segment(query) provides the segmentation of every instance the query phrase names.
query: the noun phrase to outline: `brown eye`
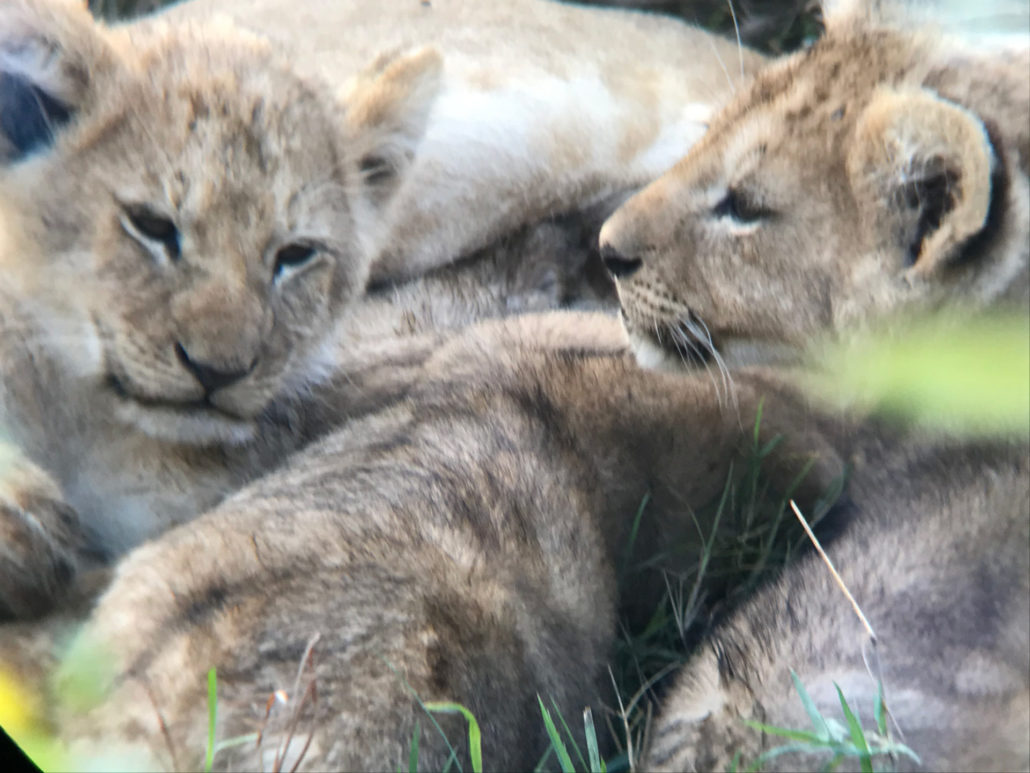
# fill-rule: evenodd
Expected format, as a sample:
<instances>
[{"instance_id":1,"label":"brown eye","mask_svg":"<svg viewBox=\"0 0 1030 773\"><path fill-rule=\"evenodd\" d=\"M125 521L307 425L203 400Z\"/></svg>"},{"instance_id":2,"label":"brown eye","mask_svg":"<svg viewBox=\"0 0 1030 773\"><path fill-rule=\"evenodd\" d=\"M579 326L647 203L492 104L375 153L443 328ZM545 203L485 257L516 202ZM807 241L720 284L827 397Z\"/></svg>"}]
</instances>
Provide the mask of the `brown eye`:
<instances>
[{"instance_id":1,"label":"brown eye","mask_svg":"<svg viewBox=\"0 0 1030 773\"><path fill-rule=\"evenodd\" d=\"M754 223L766 218L773 214L772 210L759 206L746 196L731 188L712 210L712 214L717 217L727 217L743 224Z\"/></svg>"},{"instance_id":2,"label":"brown eye","mask_svg":"<svg viewBox=\"0 0 1030 773\"><path fill-rule=\"evenodd\" d=\"M284 246L277 251L275 258L274 277L278 278L288 268L298 267L310 261L317 253L317 249L312 245L300 243L295 243Z\"/></svg>"},{"instance_id":3,"label":"brown eye","mask_svg":"<svg viewBox=\"0 0 1030 773\"><path fill-rule=\"evenodd\" d=\"M173 222L168 218L144 206L133 206L125 208L125 214L133 228L142 237L162 244L170 260L174 261L180 259L180 243L178 230Z\"/></svg>"}]
</instances>

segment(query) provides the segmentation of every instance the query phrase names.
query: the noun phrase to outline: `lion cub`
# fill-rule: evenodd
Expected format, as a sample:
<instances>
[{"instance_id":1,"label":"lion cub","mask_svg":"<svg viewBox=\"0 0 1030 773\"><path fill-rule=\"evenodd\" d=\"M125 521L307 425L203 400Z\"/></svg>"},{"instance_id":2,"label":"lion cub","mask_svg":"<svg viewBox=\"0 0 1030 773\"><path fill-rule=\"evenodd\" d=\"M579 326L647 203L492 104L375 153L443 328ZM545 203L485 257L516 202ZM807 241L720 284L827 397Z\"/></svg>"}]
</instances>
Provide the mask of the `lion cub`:
<instances>
[{"instance_id":1,"label":"lion cub","mask_svg":"<svg viewBox=\"0 0 1030 773\"><path fill-rule=\"evenodd\" d=\"M81 558L111 556L211 505L310 434L289 408L336 368L335 321L364 290L385 208L423 128L439 86L440 56L427 50L385 64L343 109L316 84L299 79L266 42L225 25L104 29L77 3L54 0L9 0L0 7L0 262L4 275L0 324L0 427L24 456L6 473L0 509L0 615L20 616L45 608Z\"/></svg>"},{"instance_id":2,"label":"lion cub","mask_svg":"<svg viewBox=\"0 0 1030 773\"><path fill-rule=\"evenodd\" d=\"M537 695L569 718L602 700L618 602L614 571L645 495L650 505L637 539L644 555L682 533L685 516L723 489L729 469L751 441L757 407L763 405L762 444L781 434L772 463L782 493L811 458L816 464L797 500L805 511L847 462L854 467L845 501L831 518L843 535L830 547L846 574L859 555L868 570L852 582L878 630L888 699L909 744L933 764L1020 764L1021 748L1012 734L1026 723L1028 465L1025 445L963 444L819 412L778 372L741 369L733 374L736 404L729 408L717 384L700 375L640 371L622 351L624 340L612 319L562 316L482 326L437 351L417 373L417 384L390 408L350 424L185 527L173 530L127 556L87 624L83 646L99 646L114 661L107 700L84 715L63 717L62 734L80 743L142 747L155 765L172 768L199 764L207 734L204 673L212 666L219 672L219 739L262 731L252 742L219 752L217 766L291 765L382 770L407 764L417 733L420 765L432 770L471 756L462 719L422 708L433 701L459 701L479 718L486 765L518 770L535 765L547 746ZM738 748L750 755L764 741L738 722L741 716L794 724L788 667L794 665L824 709L837 680L861 708L872 704L851 615L816 564L798 565L731 620L687 670L657 730L648 765L727 765ZM720 274L674 274L682 244L650 238L645 255L609 253L632 334L659 327L650 345L679 362L678 340L665 334L690 283L729 284ZM893 253L902 269L916 233L929 246L955 231L945 210L915 227L868 232L884 263ZM763 227L788 228L790 216L745 224L736 202L719 205L706 244L726 257ZM657 221L701 229L710 215L645 209L632 199L603 232L612 247L622 229ZM977 289L1019 241L1000 239L1000 259L962 264ZM720 125L698 150L712 176L725 168L716 149L733 125ZM660 273L680 279L637 294L632 283ZM1026 177L1017 162L1003 196L1025 195ZM1001 235L1020 230L1020 209L1002 208ZM837 284L834 303L859 303L864 296L850 285ZM860 216L901 217L897 206L881 212L867 199ZM832 33L807 62L838 46ZM657 190L674 188L690 157ZM687 201L715 195L686 185ZM833 154L852 144L814 144ZM947 305L964 303L958 284ZM931 206L932 185L917 200ZM846 102L861 115L862 99Z\"/></svg>"},{"instance_id":3,"label":"lion cub","mask_svg":"<svg viewBox=\"0 0 1030 773\"><path fill-rule=\"evenodd\" d=\"M1030 59L1026 50L993 58L942 45L933 36L898 30L872 16L830 16L827 35L809 49L770 66L716 118L704 139L670 172L629 201L602 227L602 250L617 281L622 310L638 361L647 366L675 368L719 358L733 364L789 360L818 334L844 335L898 312L941 309L961 315L1008 306L1027 313L1030 241ZM932 770L1028 769L1030 713L1030 456L1025 442L992 444L928 438L919 432L885 431L864 440L860 431L839 450L855 464L847 493L851 512L828 551L875 629L882 677L895 734ZM793 668L824 715L840 717L837 683L869 729L878 685L862 661L866 633L820 560L811 555L726 619L683 671L654 730L646 769L724 770L739 752L747 763L783 741L747 727L742 719L798 729L810 726L789 672ZM768 764L793 769L821 763L816 757L778 756Z\"/></svg>"},{"instance_id":4,"label":"lion cub","mask_svg":"<svg viewBox=\"0 0 1030 773\"><path fill-rule=\"evenodd\" d=\"M676 22L533 3L409 3L395 20L367 0L304 5L285 0L185 2L154 18L108 27L95 23L75 0L11 0L0 5L0 264L4 271L0 317L0 420L5 440L22 452L0 489L0 617L35 615L51 605L79 564L112 559L143 540L200 513L335 423L358 415L406 390L407 367L429 352L440 331L485 317L553 307L584 298L611 299L606 276L586 271L598 222L633 188L665 166L702 131L708 107L725 96L721 63L733 47ZM571 30L626 40L655 39L646 62L625 46L543 51L522 58L504 23L520 13L551 39ZM267 41L211 15L223 11L289 47L290 59ZM634 96L618 73L653 85L644 101ZM664 50L672 63L691 50L691 77L662 62ZM491 38L505 57L480 57ZM318 5L322 24L311 25L304 14ZM741 68L760 61L744 51Z\"/></svg>"}]
</instances>

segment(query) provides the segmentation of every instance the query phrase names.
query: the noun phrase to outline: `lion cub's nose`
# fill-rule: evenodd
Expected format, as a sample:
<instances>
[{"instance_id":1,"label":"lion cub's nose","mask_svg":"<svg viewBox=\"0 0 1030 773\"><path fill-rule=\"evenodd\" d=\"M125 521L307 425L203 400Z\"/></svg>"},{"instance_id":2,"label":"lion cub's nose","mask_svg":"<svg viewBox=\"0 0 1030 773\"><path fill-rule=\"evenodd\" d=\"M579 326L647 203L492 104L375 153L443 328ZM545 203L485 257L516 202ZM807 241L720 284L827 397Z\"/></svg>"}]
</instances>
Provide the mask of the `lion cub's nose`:
<instances>
[{"instance_id":1,"label":"lion cub's nose","mask_svg":"<svg viewBox=\"0 0 1030 773\"><path fill-rule=\"evenodd\" d=\"M206 395L210 395L216 391L237 382L249 374L254 368L256 361L244 369L231 370L222 370L207 364L193 360L182 344L177 342L175 346L176 355L182 365L194 376L204 389Z\"/></svg>"},{"instance_id":2,"label":"lion cub's nose","mask_svg":"<svg viewBox=\"0 0 1030 773\"><path fill-rule=\"evenodd\" d=\"M628 258L619 253L615 248L608 244L602 246L600 252L603 263L611 275L617 279L625 279L637 272L642 265L642 261L638 258Z\"/></svg>"}]
</instances>

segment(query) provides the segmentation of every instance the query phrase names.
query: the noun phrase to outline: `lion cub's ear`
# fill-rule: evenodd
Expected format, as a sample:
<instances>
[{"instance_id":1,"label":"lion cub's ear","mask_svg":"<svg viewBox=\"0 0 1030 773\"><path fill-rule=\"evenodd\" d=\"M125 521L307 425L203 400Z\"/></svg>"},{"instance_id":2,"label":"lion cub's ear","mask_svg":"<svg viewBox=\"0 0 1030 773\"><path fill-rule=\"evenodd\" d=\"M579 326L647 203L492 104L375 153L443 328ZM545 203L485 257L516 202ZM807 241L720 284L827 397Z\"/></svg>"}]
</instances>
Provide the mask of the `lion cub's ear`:
<instances>
[{"instance_id":1,"label":"lion cub's ear","mask_svg":"<svg viewBox=\"0 0 1030 773\"><path fill-rule=\"evenodd\" d=\"M859 119L854 142L847 159L848 173L867 228L892 242L881 246L903 250L902 263L925 277L956 255L966 241L983 229L990 208L994 153L983 123L967 110L928 92L901 93L884 90L876 96Z\"/></svg>"},{"instance_id":2,"label":"lion cub's ear","mask_svg":"<svg viewBox=\"0 0 1030 773\"><path fill-rule=\"evenodd\" d=\"M92 85L96 76L114 63L113 55L99 27L86 10L84 3L71 0L1 0L0 5L0 165L12 163L51 147L61 130L92 97Z\"/></svg>"},{"instance_id":3,"label":"lion cub's ear","mask_svg":"<svg viewBox=\"0 0 1030 773\"><path fill-rule=\"evenodd\" d=\"M345 154L356 162L362 183L369 198L378 203L384 201L395 189L402 173L414 156L415 150L425 131L430 110L441 88L443 63L440 55L435 49L425 48L411 53L382 56L344 88L342 95L345 108Z\"/></svg>"}]
</instances>

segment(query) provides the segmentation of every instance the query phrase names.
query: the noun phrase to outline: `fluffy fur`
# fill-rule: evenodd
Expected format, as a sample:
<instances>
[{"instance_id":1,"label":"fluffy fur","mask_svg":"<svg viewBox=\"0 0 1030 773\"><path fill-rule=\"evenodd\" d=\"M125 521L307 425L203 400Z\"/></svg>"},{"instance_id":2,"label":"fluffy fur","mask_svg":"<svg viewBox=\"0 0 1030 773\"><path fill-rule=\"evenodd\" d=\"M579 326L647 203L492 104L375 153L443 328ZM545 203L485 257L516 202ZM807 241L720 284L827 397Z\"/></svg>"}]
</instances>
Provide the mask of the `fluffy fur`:
<instances>
[{"instance_id":1,"label":"fluffy fur","mask_svg":"<svg viewBox=\"0 0 1030 773\"><path fill-rule=\"evenodd\" d=\"M406 763L417 721L420 727L419 768L443 768L451 751L418 702L458 701L473 711L483 730L483 757L490 769L524 769L537 763L547 744L536 696L569 718L604 699L617 605L613 568L624 552L634 514L648 492L651 500L634 546L645 556L694 531L683 510L707 504L722 488L731 465L751 445L758 400L779 395L774 386L740 377L740 414L720 408L718 393L706 379L640 372L627 354L621 326L606 316L558 315L480 326L441 348L417 374L417 385L392 408L346 426L204 516L129 554L76 644L100 652L111 676L104 702L87 712L66 714L59 726L77 754L116 749L143 753L151 766L177 768L199 765L207 730L203 706L206 669L218 667L220 738L263 729L262 740L223 753L219 767L270 767L277 750L292 763L303 755L302 769L391 769ZM806 421L806 401L785 392L766 402L762 443L790 428L791 435L769 462L789 482L814 455L815 467L800 497L808 505L842 466L823 429ZM463 767L469 762L461 718L436 715ZM653 609L665 588L638 584L631 598L642 609ZM266 724L268 699L276 711Z\"/></svg>"},{"instance_id":2,"label":"fluffy fur","mask_svg":"<svg viewBox=\"0 0 1030 773\"><path fill-rule=\"evenodd\" d=\"M601 247L621 278L618 288L630 334L673 367L692 346L700 358L716 349L731 365L780 358L785 348L801 350L819 334L854 331L888 314L961 306L974 310L1008 302L1026 308L1030 218L1027 176L1030 142L1026 51L993 58L938 44L934 36L847 20L831 23L828 36L809 49L770 66L714 120L704 139L671 171L634 197L603 226Z\"/></svg>"},{"instance_id":3,"label":"fluffy fur","mask_svg":"<svg viewBox=\"0 0 1030 773\"><path fill-rule=\"evenodd\" d=\"M473 710L481 723L487 764L506 769L534 766L546 743L538 712L537 694L571 717L602 693L616 607L613 569L645 493L651 501L637 541L644 555L695 529L685 516L716 494L751 438L758 405L763 405L762 443L783 435L770 460L774 488L784 493L806 462L815 461L807 486L794 493L805 511L848 461L854 466L846 506L832 517L842 534L832 547L843 568L856 553L875 563L857 587L880 630L888 698L912 744L936 764L1024 764L1011 733L1027 722L1026 632L1028 467L1025 445L973 447L818 412L779 372L736 370L734 404L703 375L639 371L625 353L622 331L606 317L557 316L481 326L407 366L368 374L394 402L385 409L341 428L283 468L243 489L195 522L172 530L125 558L77 645L105 652L112 668L103 703L59 717L60 730L79 750L133 748L159 767L198 766L207 739L204 673L218 667L220 738L264 728L259 741L223 751L216 764L252 768L285 756L287 766L380 769L404 766L418 720L421 766L439 769L451 753L417 702L454 699ZM749 754L762 736L740 739L740 715L792 723L786 667L794 664L824 706L830 678L859 690L858 705L870 704L857 653L835 634L854 625L815 563L801 564L731 621L687 671L657 730L650 765L727 764L738 746ZM858 207L881 259L927 261L927 282L955 288L948 303L961 306L967 297L933 270L970 220L966 213L941 237L949 215L978 197L965 185L935 219L922 217L923 187L909 221L900 208ZM654 308L627 292L632 272L673 272L687 241L655 239L658 267L644 269L617 236L682 218L671 200L650 214L640 202L658 202L653 191L630 203L604 230L627 318L651 321ZM877 317L884 305L866 305L862 286L841 282L828 286L837 302ZM679 298L693 282L717 284L716 267L667 279L661 291ZM688 202L706 191L675 182L690 165L690 157L652 190L679 190ZM463 764L468 762L461 719L437 717ZM669 361L680 362L679 348L656 336L647 344ZM774 106L778 91L759 82L747 99ZM697 157L714 152L731 123L719 123ZM647 609L661 590L634 586L633 599ZM1019 210L1003 209L1002 235L1020 227ZM1010 240L998 259L977 263L986 272L1009 264ZM726 225L738 245L762 227ZM832 241L833 254L865 258L854 244ZM721 205L718 220L743 214L733 202ZM908 714L912 706L928 710L929 724ZM697 309L701 319L720 312L716 304ZM970 281L969 303L986 304ZM815 255L794 249L791 259L802 262ZM793 345L787 334L762 338Z\"/></svg>"},{"instance_id":4,"label":"fluffy fur","mask_svg":"<svg viewBox=\"0 0 1030 773\"><path fill-rule=\"evenodd\" d=\"M160 17L106 28L72 0L15 0L0 7L0 268L6 277L0 321L0 426L24 457L10 475L0 514L6 536L0 562L0 614L19 617L44 611L80 564L108 560L153 535L195 516L335 423L360 414L367 395L353 387L376 362L403 373L401 348L417 360L425 350L419 339L475 319L610 297L591 245L599 220L665 156L653 156L651 132L688 142L701 125L680 115L682 99L712 101L723 92L660 84L650 103L603 101L609 112L625 111L618 135L627 163L602 173L611 156L587 142L580 157L546 152L548 131L561 143L563 115L576 142L585 139L575 103L582 73L561 66L580 59L552 53L527 68L539 77L508 83L503 59L466 72L478 48L461 36L449 46L433 32L464 12L482 28L500 30L514 6L491 12L441 4L427 11L430 27L385 24L378 4L326 2L321 22L312 25L295 3L218 4L298 52L294 57L201 3L184 3ZM598 34L651 29L668 49L704 44L714 58L723 44L678 24L599 14ZM527 98L552 115L537 143L503 155ZM470 78L501 101L440 113ZM554 36L594 17L541 5L541 22ZM592 67L611 70L629 50L599 51ZM397 195L405 235L390 225ZM381 250L392 268L372 273L371 265ZM485 139L470 157L469 132ZM497 72L502 81L497 92L486 82Z\"/></svg>"},{"instance_id":5,"label":"fluffy fur","mask_svg":"<svg viewBox=\"0 0 1030 773\"><path fill-rule=\"evenodd\" d=\"M18 0L0 8L3 120L0 136L0 216L5 237L0 262L6 278L3 291L0 423L36 473L14 475L2 508L5 530L2 606L11 614L27 613L52 594L52 583L39 580L71 573L76 553L112 555L208 506L301 439L291 425L267 438L275 417L319 382L342 310L363 296L377 229L396 174L367 179L361 164L399 142L416 143L438 84L440 57L428 51L393 60L366 89L353 93L348 114L317 87L297 77L267 43L227 27L102 29L79 4ZM379 112L360 110L375 101Z\"/></svg>"},{"instance_id":6,"label":"fluffy fur","mask_svg":"<svg viewBox=\"0 0 1030 773\"><path fill-rule=\"evenodd\" d=\"M763 62L761 57L728 41L668 18L618 10L588 9L565 3L525 0L498 3L475 0L405 0L391 4L387 14L378 0L318 0L301 4L278 0L192 0L172 7L158 18L186 20L222 14L283 44L299 72L322 78L346 94L356 81L355 74L380 53L430 45L443 55L442 91L431 110L425 139L394 209L396 215L372 274L379 280L411 274L488 244L518 226L644 184L668 169L703 132L712 110Z\"/></svg>"},{"instance_id":7,"label":"fluffy fur","mask_svg":"<svg viewBox=\"0 0 1030 773\"><path fill-rule=\"evenodd\" d=\"M711 131L673 170L626 203L602 228L602 251L616 276L623 314L641 364L677 368L717 358L733 363L790 359L818 335L844 336L892 315L937 309L960 315L1008 307L1027 312L1030 203L1027 196L1030 112L1027 49L993 58L888 25L867 9L857 16L830 16L827 35L812 48L766 68L712 123ZM644 767L665 770L722 770L740 753L747 762L781 741L743 725L744 719L800 729L809 725L789 672L794 669L823 713L839 715L836 681L868 726L880 674L893 717L926 768L935 770L1026 769L1030 763L1030 673L1027 668L1030 588L1030 463L1025 443L992 446L883 433L871 440L854 440L849 496L854 511L828 552L876 630L879 672L863 665L864 630L822 563L813 555L726 619L684 670L659 719ZM821 763L817 758L790 755L769 762L793 770Z\"/></svg>"}]
</instances>

